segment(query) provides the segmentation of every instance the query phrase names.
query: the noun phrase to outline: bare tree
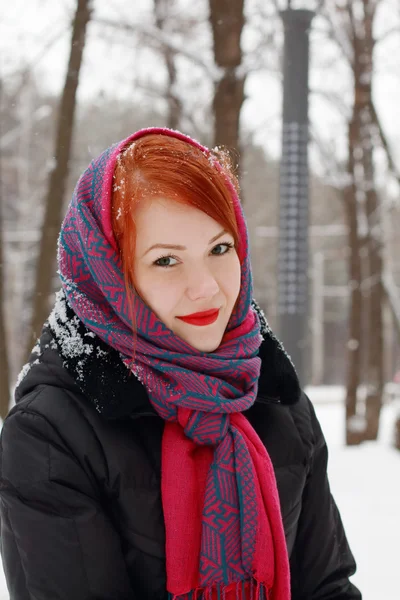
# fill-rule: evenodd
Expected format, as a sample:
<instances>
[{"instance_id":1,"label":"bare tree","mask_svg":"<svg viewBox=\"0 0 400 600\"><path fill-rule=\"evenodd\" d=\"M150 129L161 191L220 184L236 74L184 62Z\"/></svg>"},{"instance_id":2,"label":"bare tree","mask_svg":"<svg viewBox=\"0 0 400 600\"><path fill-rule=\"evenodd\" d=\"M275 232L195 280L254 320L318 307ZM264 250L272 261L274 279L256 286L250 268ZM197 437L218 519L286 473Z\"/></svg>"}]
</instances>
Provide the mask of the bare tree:
<instances>
[{"instance_id":1,"label":"bare tree","mask_svg":"<svg viewBox=\"0 0 400 600\"><path fill-rule=\"evenodd\" d=\"M231 151L239 148L239 131L240 113L244 100L245 70L240 68L242 63L241 37L244 25L244 0L209 0L209 7L210 11L209 18L212 30L215 62L221 73L219 78L215 84L215 93L213 106L215 123L215 134L214 140L216 145L222 145Z\"/></svg>"},{"instance_id":2,"label":"bare tree","mask_svg":"<svg viewBox=\"0 0 400 600\"><path fill-rule=\"evenodd\" d=\"M349 182L344 191L345 212L348 228L348 243L350 251L349 259L350 299L350 306L348 326L346 400L346 443L349 445L360 442L359 434L354 426L357 409L357 397L361 375L361 351L362 329L362 302L361 287L362 277L361 254L361 242L359 232L359 206L357 202L357 190L354 179L354 173L356 169L355 160L359 136L359 125L356 107L354 107L352 119L349 125L348 136L348 168Z\"/></svg>"},{"instance_id":3,"label":"bare tree","mask_svg":"<svg viewBox=\"0 0 400 600\"><path fill-rule=\"evenodd\" d=\"M367 345L367 368L366 429L364 433L364 439L371 440L377 439L384 388L384 336L383 315L384 297L383 274L383 240L382 205L376 188L373 157L373 153L377 137L373 114L371 110L372 102L373 57L375 42L373 34L373 25L377 3L370 0L363 0L364 10L364 46L362 58L364 69L362 80L364 88L363 100L365 105L362 112L363 118L362 136L363 142L363 159L365 203L367 222L366 244L368 251L368 270L367 289L368 305L369 341Z\"/></svg>"},{"instance_id":4,"label":"bare tree","mask_svg":"<svg viewBox=\"0 0 400 600\"><path fill-rule=\"evenodd\" d=\"M356 11L353 4L348 4L353 52L353 63L355 110L358 115L359 126L359 151L353 175L356 179L359 173L358 191L362 198L366 217L365 245L366 253L366 278L362 291L366 301L364 309L367 316L368 330L365 346L366 358L366 387L365 428L362 434L363 439L372 440L377 439L384 386L384 373L383 352L384 348L383 309L384 298L383 285L383 252L381 203L376 187L373 157L375 142L375 132L374 117L371 112L372 100L373 58L375 43L373 32L374 19L379 0L362 0L362 11Z\"/></svg>"},{"instance_id":5,"label":"bare tree","mask_svg":"<svg viewBox=\"0 0 400 600\"><path fill-rule=\"evenodd\" d=\"M362 0L358 4L351 2L336 2L326 6L325 14L331 26L330 35L337 43L342 55L347 58L353 77L353 102L348 130L348 162L347 167L348 183L344 195L349 234L348 240L350 249L349 269L350 287L350 300L346 405L346 439L348 444L360 443L363 439L376 439L384 386L384 368L383 359L384 339L383 310L384 298L383 275L383 246L381 200L377 192L374 168L374 149L376 145L377 131L372 101L373 59L375 44L373 28L376 11L380 0ZM357 412L357 399L360 383L366 383L366 402L365 419L361 427Z\"/></svg>"},{"instance_id":6,"label":"bare tree","mask_svg":"<svg viewBox=\"0 0 400 600\"><path fill-rule=\"evenodd\" d=\"M5 269L5 264L3 247L3 192L1 184L1 154L0 157L0 417L4 419L8 412L10 396L10 375L8 357L7 335L5 321L5 299L4 295ZM2 96L1 81L0 82L0 100Z\"/></svg>"},{"instance_id":7,"label":"bare tree","mask_svg":"<svg viewBox=\"0 0 400 600\"><path fill-rule=\"evenodd\" d=\"M166 98L168 105L168 113L167 126L173 129L178 129L182 118L182 103L177 92L177 72L175 58L175 53L169 44L161 44L161 48L167 72L167 77ZM176 0L154 0L154 10L156 27L163 33L165 32L169 12L175 1Z\"/></svg>"},{"instance_id":8,"label":"bare tree","mask_svg":"<svg viewBox=\"0 0 400 600\"><path fill-rule=\"evenodd\" d=\"M389 266L386 260L386 264L382 268L383 272L382 279L382 294L384 294L391 309L394 323L399 341L400 341L400 295L397 287L394 282L393 275ZM381 144L386 154L389 173L393 176L400 186L400 174L395 161L393 155L389 142L381 124L379 116L375 108L373 100L371 95L370 101L371 101L370 109L373 122L377 130L377 134ZM400 450L400 413L396 421L394 429L394 443L396 448ZM400 28L396 26L396 31L399 32ZM388 31L392 32L393 28Z\"/></svg>"},{"instance_id":9,"label":"bare tree","mask_svg":"<svg viewBox=\"0 0 400 600\"><path fill-rule=\"evenodd\" d=\"M10 396L10 375L8 358L7 335L5 323L5 313L4 309L5 305L4 296L4 292L5 266L3 253L2 218L2 212L0 209L0 381L0 416L3 420L8 412Z\"/></svg>"},{"instance_id":10,"label":"bare tree","mask_svg":"<svg viewBox=\"0 0 400 600\"><path fill-rule=\"evenodd\" d=\"M48 302L52 287L57 241L62 215L63 202L68 173L75 111L76 107L76 96L86 37L87 26L90 20L92 8L92 0L78 0L73 24L69 59L64 87L60 102L56 131L54 167L51 171L45 203L45 210L35 282L31 323L28 335L26 351L26 358L28 357L33 343L39 334L48 312Z\"/></svg>"}]
</instances>

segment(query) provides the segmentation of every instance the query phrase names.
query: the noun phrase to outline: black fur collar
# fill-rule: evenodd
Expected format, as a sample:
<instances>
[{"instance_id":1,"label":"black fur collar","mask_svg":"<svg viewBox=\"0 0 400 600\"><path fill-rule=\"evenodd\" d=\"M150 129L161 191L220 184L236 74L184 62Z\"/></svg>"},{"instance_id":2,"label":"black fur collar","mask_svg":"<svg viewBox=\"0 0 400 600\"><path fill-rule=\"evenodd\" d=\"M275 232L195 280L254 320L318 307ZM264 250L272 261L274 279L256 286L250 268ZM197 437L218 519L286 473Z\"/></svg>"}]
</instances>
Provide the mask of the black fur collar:
<instances>
[{"instance_id":1,"label":"black fur collar","mask_svg":"<svg viewBox=\"0 0 400 600\"><path fill-rule=\"evenodd\" d=\"M120 418L128 415L155 412L148 398L145 388L133 374L123 364L118 352L111 348L83 324L67 303L62 292L58 292L55 307L46 326L56 345L65 367L81 390L95 405L97 410L106 418ZM268 325L264 316L258 305L254 301L253 306L259 316L262 326L263 341L260 347L259 355L262 361L257 401L271 401L288 405L296 403L300 397L301 391L298 378L292 363L279 340L275 337Z\"/></svg>"}]
</instances>

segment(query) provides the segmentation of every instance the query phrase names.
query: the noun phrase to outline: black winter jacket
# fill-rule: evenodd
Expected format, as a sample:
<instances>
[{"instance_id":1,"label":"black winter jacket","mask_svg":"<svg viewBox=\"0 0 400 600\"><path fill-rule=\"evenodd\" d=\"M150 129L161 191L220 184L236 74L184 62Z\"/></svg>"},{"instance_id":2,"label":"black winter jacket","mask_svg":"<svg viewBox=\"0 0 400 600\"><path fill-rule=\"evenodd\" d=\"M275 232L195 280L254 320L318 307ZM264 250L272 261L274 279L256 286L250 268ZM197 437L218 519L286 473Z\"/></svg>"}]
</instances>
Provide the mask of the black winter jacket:
<instances>
[{"instance_id":1,"label":"black winter jacket","mask_svg":"<svg viewBox=\"0 0 400 600\"><path fill-rule=\"evenodd\" d=\"M52 329L47 325L31 357L29 371L16 391L16 404L5 421L2 432L0 486L1 508L1 547L4 567L11 600L164 600L166 593L164 527L160 489L161 452L160 447L164 423L151 406L144 388L126 369L118 355L84 327L72 313L68 327ZM274 336L266 329L260 351L262 366L257 400L245 414L267 448L275 469L291 569L292 600L360 600L360 592L348 581L356 566L347 543L338 511L330 493L327 475L327 448L311 403L301 391L292 365Z\"/></svg>"}]
</instances>

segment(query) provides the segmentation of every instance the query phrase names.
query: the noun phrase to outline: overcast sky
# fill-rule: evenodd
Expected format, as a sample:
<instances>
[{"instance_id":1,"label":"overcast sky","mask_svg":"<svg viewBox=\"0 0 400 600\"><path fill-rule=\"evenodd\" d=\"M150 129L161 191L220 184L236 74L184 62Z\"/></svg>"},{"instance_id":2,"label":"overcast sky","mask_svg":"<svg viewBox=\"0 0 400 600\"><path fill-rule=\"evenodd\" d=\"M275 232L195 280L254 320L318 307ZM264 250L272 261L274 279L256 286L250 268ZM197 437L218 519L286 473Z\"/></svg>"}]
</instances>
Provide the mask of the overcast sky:
<instances>
[{"instance_id":1,"label":"overcast sky","mask_svg":"<svg viewBox=\"0 0 400 600\"><path fill-rule=\"evenodd\" d=\"M1 75L6 78L27 61L36 63L35 70L43 84L55 92L59 91L63 82L68 54L69 37L68 24L75 5L74 0L15 0L11 3L0 0L0 29ZM139 52L132 46L125 47L120 43L106 43L103 29L92 23L89 32L89 42L86 48L79 92L81 97L94 98L101 91L117 93L122 97L140 98L140 91L132 89L133 71L141 73L141 77L162 86L163 73L153 52L143 49ZM390 34L378 47L375 58L376 74L374 81L375 100L385 129L396 154L397 163L400 167L400 11L398 0L382 0L376 24L376 36L397 26L399 33ZM246 87L247 98L241 115L246 128L255 132L256 140L274 155L279 155L280 143L281 82L278 74L262 70L249 75ZM321 68L321 63L337 54L336 49L322 40L323 22L317 17L311 37L311 58L310 81L311 89L325 92L334 91L349 105L351 101L351 78L346 64L342 61L329 68ZM337 151L343 155L345 147L345 118L322 94L317 93L310 96L310 120L314 131L324 140L335 140ZM137 23L151 23L152 0L113 0L95 0L96 15L118 20L122 17ZM198 94L211 95L211 83L200 74L192 90L187 85L184 90L189 102ZM189 60L183 59L180 64L181 81L192 81L193 68ZM257 45L257 33L247 27L243 40L244 49L249 49ZM206 20L207 2L198 2L195 11ZM210 41L205 25L203 37L200 41L206 52ZM188 51L195 50L199 40L184 40ZM297 6L311 7L314 0L297 1ZM259 0L247 0L247 10L251 11ZM46 44L51 44L44 56L37 60ZM178 0L178 6L195 4L186 0ZM119 38L114 32L113 39Z\"/></svg>"}]
</instances>

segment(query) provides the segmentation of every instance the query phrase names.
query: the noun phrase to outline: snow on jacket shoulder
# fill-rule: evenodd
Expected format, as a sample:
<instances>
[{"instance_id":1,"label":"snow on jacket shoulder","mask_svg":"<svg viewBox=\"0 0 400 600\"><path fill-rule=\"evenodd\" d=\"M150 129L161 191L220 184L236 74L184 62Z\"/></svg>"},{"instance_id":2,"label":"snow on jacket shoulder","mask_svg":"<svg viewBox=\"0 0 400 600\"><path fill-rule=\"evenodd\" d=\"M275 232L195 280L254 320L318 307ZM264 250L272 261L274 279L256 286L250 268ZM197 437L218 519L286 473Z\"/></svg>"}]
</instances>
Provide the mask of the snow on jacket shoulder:
<instances>
[{"instance_id":1,"label":"snow on jacket shoulder","mask_svg":"<svg viewBox=\"0 0 400 600\"><path fill-rule=\"evenodd\" d=\"M116 353L78 323L79 334L85 342L78 352L65 354L65 346L47 325L16 393L16 404L5 421L1 437L0 507L1 511L1 551L11 600L160 600L166 598L165 569L165 535L160 490L162 421L151 406L144 388L127 370ZM275 469L291 569L292 600L360 600L360 593L349 580L356 568L336 506L330 492L326 471L327 447L311 403L299 388L293 367L277 341L268 330L260 350L262 365L257 401L245 414L267 448Z\"/></svg>"}]
</instances>

